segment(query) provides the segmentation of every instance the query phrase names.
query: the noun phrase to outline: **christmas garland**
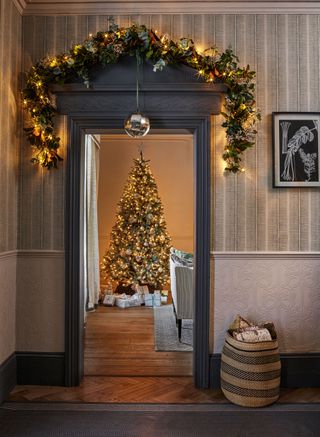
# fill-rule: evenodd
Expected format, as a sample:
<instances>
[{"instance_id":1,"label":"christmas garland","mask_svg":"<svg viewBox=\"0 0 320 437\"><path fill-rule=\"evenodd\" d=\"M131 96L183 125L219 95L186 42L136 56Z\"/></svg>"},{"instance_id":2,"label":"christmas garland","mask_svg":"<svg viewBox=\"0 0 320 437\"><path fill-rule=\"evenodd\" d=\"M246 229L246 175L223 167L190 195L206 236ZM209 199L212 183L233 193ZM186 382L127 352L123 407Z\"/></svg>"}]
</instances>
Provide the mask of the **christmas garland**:
<instances>
[{"instance_id":1,"label":"christmas garland","mask_svg":"<svg viewBox=\"0 0 320 437\"><path fill-rule=\"evenodd\" d=\"M98 32L95 36L91 35L82 44L76 45L67 52L54 57L46 57L33 66L27 76L27 83L23 92L23 104L31 118L31 126L25 129L29 141L34 151L31 162L39 164L48 169L55 168L62 159L59 155L60 138L55 135L53 118L57 111L55 107L49 92L49 85L69 83L80 77L86 86L90 87L90 73L95 66L100 65L105 67L110 64L114 64L123 56L136 56L142 60L148 59L154 64L153 71L161 71L166 65L179 64L187 65L197 71L198 76L211 83L224 83L227 88L224 109L221 113L225 119L222 125L226 129L227 143L224 150L223 158L226 162L226 170L236 173L241 170L241 155L248 148L254 145L256 131L255 126L260 116L255 107L255 102L254 98L255 86L254 82L255 72L250 70L249 66L242 68L238 67L238 59L230 48L221 54L215 48L207 49L202 54L197 51L192 40L184 37L177 42L172 41L167 34L161 35L143 25L133 25L128 28L120 28L112 22L108 32Z\"/></svg>"}]
</instances>

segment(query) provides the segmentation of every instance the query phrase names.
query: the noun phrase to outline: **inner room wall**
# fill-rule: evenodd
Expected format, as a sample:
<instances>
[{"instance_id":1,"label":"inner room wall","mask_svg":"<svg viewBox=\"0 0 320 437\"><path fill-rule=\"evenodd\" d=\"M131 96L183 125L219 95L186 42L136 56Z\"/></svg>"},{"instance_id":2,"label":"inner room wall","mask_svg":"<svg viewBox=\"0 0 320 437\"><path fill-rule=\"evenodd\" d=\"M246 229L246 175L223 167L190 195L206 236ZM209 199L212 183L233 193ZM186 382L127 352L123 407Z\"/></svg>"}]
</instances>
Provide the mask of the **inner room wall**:
<instances>
[{"instance_id":1,"label":"inner room wall","mask_svg":"<svg viewBox=\"0 0 320 437\"><path fill-rule=\"evenodd\" d=\"M98 198L98 212L100 261L109 245L111 231L116 219L116 208L122 194L130 171L133 165L133 159L139 156L139 144L143 143L143 154L146 160L150 160L150 166L158 187L158 191L164 208L164 214L167 225L167 231L171 237L173 246L189 252L193 252L193 135L172 134L168 135L161 134L157 135L149 135L142 139L132 139L125 135L101 135L99 160L100 164Z\"/></svg>"}]
</instances>

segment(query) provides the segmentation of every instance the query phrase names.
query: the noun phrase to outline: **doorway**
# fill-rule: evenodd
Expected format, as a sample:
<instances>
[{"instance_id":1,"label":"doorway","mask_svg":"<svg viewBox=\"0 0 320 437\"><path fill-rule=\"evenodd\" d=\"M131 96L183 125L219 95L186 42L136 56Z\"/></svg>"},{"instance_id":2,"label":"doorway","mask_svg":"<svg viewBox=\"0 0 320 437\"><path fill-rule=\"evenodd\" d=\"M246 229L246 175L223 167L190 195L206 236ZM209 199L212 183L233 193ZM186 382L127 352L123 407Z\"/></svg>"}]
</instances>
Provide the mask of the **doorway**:
<instances>
[{"instance_id":1,"label":"doorway","mask_svg":"<svg viewBox=\"0 0 320 437\"><path fill-rule=\"evenodd\" d=\"M84 376L192 376L192 343L194 295L192 277L194 201L193 190L194 138L189 134L173 131L169 134L164 132L149 135L142 139L133 139L124 134L102 133L98 136L86 135L85 189L84 228L84 284L90 292L85 294L84 370ZM138 275L147 267L155 277L167 270L168 279L162 284L161 300L152 288L140 294L134 292L132 286L119 292L119 281L104 272L104 257L111 247L115 253L116 262L120 259L138 270ZM136 207L136 192L130 195L130 201L120 213L121 220L126 220L126 226L119 229L119 202L125 192L132 191L132 180L127 175L137 171L137 160L141 154L146 161L156 188L146 183L142 190L156 189L157 193L153 200L155 208L145 215L130 210ZM154 245L154 234L162 218L171 240L165 251L171 246L170 265L174 270L176 260L181 261L177 253L192 257L187 261L192 265L179 267L179 273L184 275L182 280L174 275L170 278L169 260L162 261L159 265L157 247L148 247L149 243ZM142 230L147 246L144 250L152 263L146 265L142 260L138 263L132 253L132 247L140 244L136 233L146 226L147 231ZM181 322L181 339L176 321L175 313L184 318ZM163 215L156 213L160 199ZM144 223L151 212L152 223ZM116 232L110 240L114 225L118 224ZM114 238L121 241L121 247L114 244ZM130 212L130 218L138 220L131 224L127 216ZM100 296L96 292L100 281ZM96 205L92 197L97 199ZM190 278L189 283L183 282ZM141 206L145 207L143 200Z\"/></svg>"},{"instance_id":2,"label":"doorway","mask_svg":"<svg viewBox=\"0 0 320 437\"><path fill-rule=\"evenodd\" d=\"M66 273L66 335L65 339L66 349L65 362L66 376L66 386L79 385L84 372L83 332L84 320L83 308L84 304L83 285L80 278L81 264L81 228L83 224L81 220L81 206L82 192L81 185L84 154L84 139L86 133L92 133L99 134L107 129L122 129L122 119L90 117L79 117L73 116L71 120L71 139L68 154L68 163L66 187ZM171 118L169 122L164 117L150 119L155 131L160 129L171 130L179 130L194 136L195 213L194 252L194 286L196 298L194 304L193 377L195 384L198 388L207 388L209 384L209 311L210 271L209 267L210 257L210 123L210 117L188 118Z\"/></svg>"},{"instance_id":3,"label":"doorway","mask_svg":"<svg viewBox=\"0 0 320 437\"><path fill-rule=\"evenodd\" d=\"M80 250L81 246L81 198L82 163L84 158L84 138L86 133L99 134L109 130L118 133L123 131L123 122L135 105L135 64L133 59L121 59L119 63L97 73L90 89L86 89L80 84L56 85L51 89L57 96L58 113L68 116L68 133L67 160L65 192L65 386L78 386L84 373L83 362L83 319L84 295L80 276L81 266ZM209 314L210 292L210 230L211 212L210 203L211 197L210 174L210 138L211 116L220 113L221 100L225 87L221 85L201 83L189 67L168 67L163 71L154 75L151 64L142 66L141 79L141 110L149 116L153 133L162 130L179 130L194 136L194 194L195 198L194 267L194 287L197 296L194 305L194 331L193 376L196 387L206 389L209 385Z\"/></svg>"}]
</instances>

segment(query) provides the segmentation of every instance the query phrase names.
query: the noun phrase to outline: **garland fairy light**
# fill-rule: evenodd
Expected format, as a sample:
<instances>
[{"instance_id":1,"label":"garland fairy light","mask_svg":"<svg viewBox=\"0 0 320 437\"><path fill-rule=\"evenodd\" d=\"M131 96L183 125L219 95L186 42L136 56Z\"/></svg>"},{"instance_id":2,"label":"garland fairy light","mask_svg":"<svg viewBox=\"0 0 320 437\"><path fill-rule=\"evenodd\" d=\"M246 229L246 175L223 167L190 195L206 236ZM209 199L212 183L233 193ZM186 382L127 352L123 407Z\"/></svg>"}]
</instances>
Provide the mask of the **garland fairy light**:
<instances>
[{"instance_id":1,"label":"garland fairy light","mask_svg":"<svg viewBox=\"0 0 320 437\"><path fill-rule=\"evenodd\" d=\"M48 169L57 168L58 164L62 159L59 155L60 138L54 134L54 116L57 112L49 92L49 85L69 83L80 77L86 86L90 87L90 73L95 66L100 65L105 67L110 64L114 64L123 56L137 56L143 60L147 59L153 62L153 72L160 71L168 65L181 64L188 66L196 70L199 77L210 83L224 83L227 88L224 108L221 113L224 118L222 125L226 130L227 144L224 149L223 158L226 162L225 170L236 173L242 170L241 163L241 156L246 149L254 145L256 132L255 125L260 116L256 109L254 96L255 88L255 72L251 70L249 66L242 68L238 66L238 59L230 48L220 54L214 47L201 53L197 51L192 40L184 37L177 42L172 41L167 33L161 36L156 31L149 29L143 25L133 25L127 28L120 28L112 22L108 32L99 32L94 36L90 34L83 44L76 45L67 52L54 57L46 57L33 66L27 76L27 83L23 92L23 104L31 119L31 126L25 129L29 141L33 149L33 156L31 161Z\"/></svg>"}]
</instances>

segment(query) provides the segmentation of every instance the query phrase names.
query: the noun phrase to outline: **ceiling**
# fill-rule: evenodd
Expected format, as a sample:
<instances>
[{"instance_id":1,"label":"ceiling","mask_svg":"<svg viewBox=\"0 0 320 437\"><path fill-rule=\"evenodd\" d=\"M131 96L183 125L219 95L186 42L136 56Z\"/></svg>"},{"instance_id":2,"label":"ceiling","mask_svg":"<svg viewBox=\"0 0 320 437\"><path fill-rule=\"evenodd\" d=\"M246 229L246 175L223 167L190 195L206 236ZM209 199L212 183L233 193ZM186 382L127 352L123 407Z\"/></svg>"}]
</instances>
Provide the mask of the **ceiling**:
<instances>
[{"instance_id":1,"label":"ceiling","mask_svg":"<svg viewBox=\"0 0 320 437\"><path fill-rule=\"evenodd\" d=\"M148 1L146 0L119 0L107 1L85 0L80 1L74 0L13 0L20 12L24 15L85 15L89 14L122 15L140 14L138 15L151 14L234 14L240 13L247 14L256 14L260 13L267 14L283 13L290 14L320 14L320 1L308 0L303 1L295 0L291 1L271 0L258 1L252 0L241 1L237 0L224 1L220 0L213 1L199 0L194 1L182 0L175 1L169 0Z\"/></svg>"}]
</instances>

